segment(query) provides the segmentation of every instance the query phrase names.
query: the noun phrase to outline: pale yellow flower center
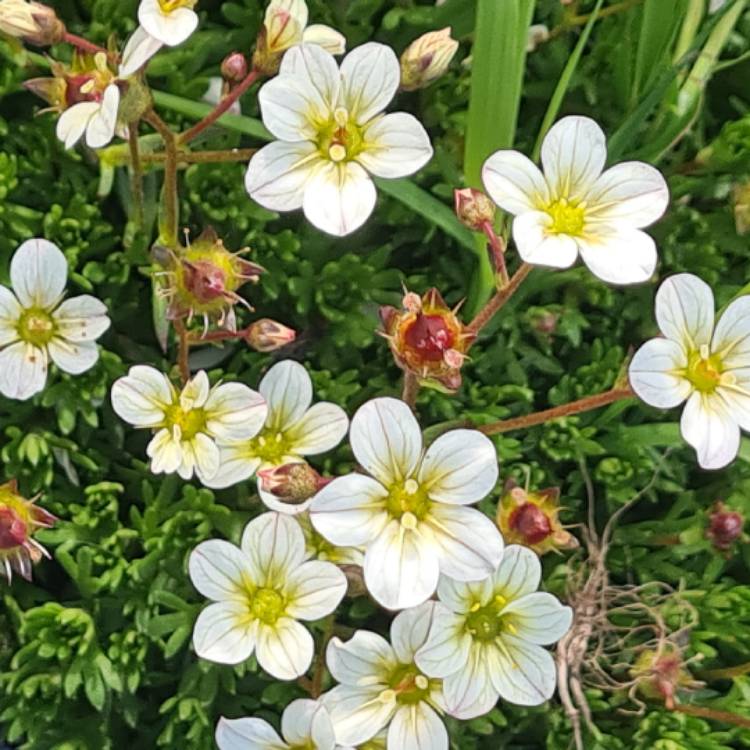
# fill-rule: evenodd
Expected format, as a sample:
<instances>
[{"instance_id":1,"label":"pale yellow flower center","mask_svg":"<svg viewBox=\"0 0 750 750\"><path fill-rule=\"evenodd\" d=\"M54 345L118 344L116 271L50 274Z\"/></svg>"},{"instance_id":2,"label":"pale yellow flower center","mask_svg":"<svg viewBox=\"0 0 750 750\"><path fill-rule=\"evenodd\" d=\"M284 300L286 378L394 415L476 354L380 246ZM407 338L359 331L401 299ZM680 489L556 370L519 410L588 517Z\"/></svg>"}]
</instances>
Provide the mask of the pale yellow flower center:
<instances>
[{"instance_id":1,"label":"pale yellow flower center","mask_svg":"<svg viewBox=\"0 0 750 750\"><path fill-rule=\"evenodd\" d=\"M320 153L323 157L336 163L351 161L364 149L364 140L361 128L355 122L346 108L338 106L329 120L320 126L318 134L318 145Z\"/></svg>"},{"instance_id":2,"label":"pale yellow flower center","mask_svg":"<svg viewBox=\"0 0 750 750\"><path fill-rule=\"evenodd\" d=\"M268 428L264 428L256 437L249 441L248 453L260 459L264 462L274 465L279 465L284 461L285 457L289 455L293 447L292 441L287 438L283 432Z\"/></svg>"},{"instance_id":3,"label":"pale yellow flower center","mask_svg":"<svg viewBox=\"0 0 750 750\"><path fill-rule=\"evenodd\" d=\"M284 613L286 604L283 597L276 590L268 588L258 588L251 596L249 607L251 616L267 625L274 625Z\"/></svg>"},{"instance_id":4,"label":"pale yellow flower center","mask_svg":"<svg viewBox=\"0 0 750 750\"><path fill-rule=\"evenodd\" d=\"M465 625L467 632L474 638L481 641L489 642L493 641L504 632L515 634L517 630L511 621L511 617L500 615L507 602L506 598L498 593L489 604L482 606L478 601L472 606Z\"/></svg>"},{"instance_id":5,"label":"pale yellow flower center","mask_svg":"<svg viewBox=\"0 0 750 750\"><path fill-rule=\"evenodd\" d=\"M418 521L422 520L429 513L430 503L429 495L424 487L420 486L416 480L408 478L405 482L392 485L385 502L388 513L395 519L399 519L405 528L412 529L416 527Z\"/></svg>"},{"instance_id":6,"label":"pale yellow flower center","mask_svg":"<svg viewBox=\"0 0 750 750\"><path fill-rule=\"evenodd\" d=\"M165 412L164 426L172 432L176 426L179 429L182 439L188 441L195 437L199 432L205 432L206 428L206 410L199 408L185 411L178 402L168 407Z\"/></svg>"},{"instance_id":7,"label":"pale yellow flower center","mask_svg":"<svg viewBox=\"0 0 750 750\"><path fill-rule=\"evenodd\" d=\"M687 367L684 374L697 391L704 393L712 393L722 381L723 365L718 355L711 355L706 346L690 354Z\"/></svg>"},{"instance_id":8,"label":"pale yellow flower center","mask_svg":"<svg viewBox=\"0 0 750 750\"><path fill-rule=\"evenodd\" d=\"M572 236L578 236L582 233L585 223L585 202L577 203L568 201L566 198L560 198L549 205L546 210L552 220L552 224L548 231L554 234L566 234Z\"/></svg>"},{"instance_id":9,"label":"pale yellow flower center","mask_svg":"<svg viewBox=\"0 0 750 750\"><path fill-rule=\"evenodd\" d=\"M41 308L34 307L26 310L22 313L17 325L17 331L21 340L39 347L44 346L49 343L55 334L56 326L54 319L48 312Z\"/></svg>"},{"instance_id":10,"label":"pale yellow flower center","mask_svg":"<svg viewBox=\"0 0 750 750\"><path fill-rule=\"evenodd\" d=\"M192 9L197 4L197 0L158 0L161 11L165 14L169 14L180 8L185 7Z\"/></svg>"}]
</instances>

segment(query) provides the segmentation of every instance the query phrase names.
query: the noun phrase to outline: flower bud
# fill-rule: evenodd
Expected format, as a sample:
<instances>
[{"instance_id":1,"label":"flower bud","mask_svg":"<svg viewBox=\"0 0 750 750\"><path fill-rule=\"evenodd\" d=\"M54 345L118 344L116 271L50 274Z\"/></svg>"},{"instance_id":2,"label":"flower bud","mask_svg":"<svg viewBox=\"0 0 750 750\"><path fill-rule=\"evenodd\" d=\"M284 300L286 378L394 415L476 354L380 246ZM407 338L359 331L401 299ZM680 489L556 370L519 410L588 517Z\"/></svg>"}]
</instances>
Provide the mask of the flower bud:
<instances>
[{"instance_id":1,"label":"flower bud","mask_svg":"<svg viewBox=\"0 0 750 750\"><path fill-rule=\"evenodd\" d=\"M296 332L292 329L271 319L265 318L254 322L246 329L244 337L247 343L256 351L265 353L274 351L293 342L296 337Z\"/></svg>"},{"instance_id":2,"label":"flower bud","mask_svg":"<svg viewBox=\"0 0 750 750\"><path fill-rule=\"evenodd\" d=\"M27 580L31 580L32 564L38 562L42 556L50 557L46 550L31 537L38 528L50 528L57 519L51 514L34 504L35 499L27 500L18 493L15 481L0 485L0 573L4 573L9 583L11 582L13 569Z\"/></svg>"},{"instance_id":3,"label":"flower bud","mask_svg":"<svg viewBox=\"0 0 750 750\"><path fill-rule=\"evenodd\" d=\"M475 337L456 316L457 309L450 310L437 290L432 288L421 299L410 291L404 296L402 311L392 307L381 307L380 315L383 328L380 332L389 342L395 360L401 369L414 374L427 383L450 392L457 390L461 383L461 368L466 358L466 354Z\"/></svg>"},{"instance_id":4,"label":"flower bud","mask_svg":"<svg viewBox=\"0 0 750 750\"><path fill-rule=\"evenodd\" d=\"M339 566L345 575L348 583L347 596L355 598L367 595L368 591L365 583L363 569L360 565L347 564L343 564Z\"/></svg>"},{"instance_id":5,"label":"flower bud","mask_svg":"<svg viewBox=\"0 0 750 750\"><path fill-rule=\"evenodd\" d=\"M445 73L459 46L457 41L451 38L451 27L439 31L431 32L422 35L408 46L401 56L401 86L403 90L412 91L426 87L439 78Z\"/></svg>"},{"instance_id":6,"label":"flower bud","mask_svg":"<svg viewBox=\"0 0 750 750\"><path fill-rule=\"evenodd\" d=\"M266 10L263 26L259 33L253 58L253 67L258 70L268 75L273 75L278 71L283 53L291 47L302 42L304 29L307 23L307 8L304 0L271 0Z\"/></svg>"},{"instance_id":7,"label":"flower bud","mask_svg":"<svg viewBox=\"0 0 750 750\"><path fill-rule=\"evenodd\" d=\"M543 24L534 24L529 27L527 37L527 45L526 50L528 53L532 52L541 44L549 40L550 34L548 27Z\"/></svg>"},{"instance_id":8,"label":"flower bud","mask_svg":"<svg viewBox=\"0 0 750 750\"><path fill-rule=\"evenodd\" d=\"M36 46L47 46L60 42L64 37L66 29L63 23L52 8L37 2L29 2L25 0L0 0L0 32L19 39Z\"/></svg>"},{"instance_id":9,"label":"flower bud","mask_svg":"<svg viewBox=\"0 0 750 750\"><path fill-rule=\"evenodd\" d=\"M735 222L737 234L741 236L747 235L750 231L750 179L733 187L732 193Z\"/></svg>"},{"instance_id":10,"label":"flower bud","mask_svg":"<svg viewBox=\"0 0 750 750\"><path fill-rule=\"evenodd\" d=\"M497 511L497 523L506 542L524 545L541 555L551 550L572 549L579 545L577 540L563 528L559 521L559 488L550 488L532 493L518 486L511 480L506 486L506 494L501 498Z\"/></svg>"},{"instance_id":11,"label":"flower bud","mask_svg":"<svg viewBox=\"0 0 750 750\"><path fill-rule=\"evenodd\" d=\"M743 535L744 519L741 513L730 509L720 501L715 504L709 517L709 523L705 536L711 540L715 548L721 551L728 551Z\"/></svg>"},{"instance_id":12,"label":"flower bud","mask_svg":"<svg viewBox=\"0 0 750 750\"><path fill-rule=\"evenodd\" d=\"M232 52L224 59L221 65L221 75L228 83L240 83L248 74L248 65L245 56L239 52Z\"/></svg>"},{"instance_id":13,"label":"flower bud","mask_svg":"<svg viewBox=\"0 0 750 750\"><path fill-rule=\"evenodd\" d=\"M454 196L455 212L459 220L466 226L475 231L484 231L484 227L487 223L491 224L494 220L496 209L495 204L482 192L473 188L455 189Z\"/></svg>"},{"instance_id":14,"label":"flower bud","mask_svg":"<svg viewBox=\"0 0 750 750\"><path fill-rule=\"evenodd\" d=\"M300 504L312 497L332 480L323 477L312 467L305 463L290 463L282 466L259 470L257 474L261 481L261 486L264 491L269 492L284 501L291 504Z\"/></svg>"}]
</instances>

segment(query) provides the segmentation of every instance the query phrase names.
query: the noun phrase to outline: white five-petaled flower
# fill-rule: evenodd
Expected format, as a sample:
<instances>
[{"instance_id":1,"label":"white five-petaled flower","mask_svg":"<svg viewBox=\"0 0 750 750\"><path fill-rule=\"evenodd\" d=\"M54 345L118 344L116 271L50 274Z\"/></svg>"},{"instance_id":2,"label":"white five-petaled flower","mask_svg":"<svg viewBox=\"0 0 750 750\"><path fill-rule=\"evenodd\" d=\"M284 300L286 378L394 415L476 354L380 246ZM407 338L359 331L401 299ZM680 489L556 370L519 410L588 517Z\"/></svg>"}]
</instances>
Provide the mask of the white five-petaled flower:
<instances>
[{"instance_id":1,"label":"white five-petaled flower","mask_svg":"<svg viewBox=\"0 0 750 750\"><path fill-rule=\"evenodd\" d=\"M342 408L329 402L321 402L311 406L313 391L310 376L302 365L292 360L285 360L274 365L261 380L258 389L267 402L268 410L263 428L248 439L231 441L222 445L219 472L206 485L216 489L228 487L250 478L259 470L305 461L305 457L326 452L337 446L347 433L348 419ZM263 490L259 485L259 495L268 507L279 512L300 513L309 507L310 501L296 505L281 502L272 494Z\"/></svg>"},{"instance_id":2,"label":"white five-petaled flower","mask_svg":"<svg viewBox=\"0 0 750 750\"><path fill-rule=\"evenodd\" d=\"M523 154L510 150L499 151L489 157L483 168L483 180L488 193L501 208L515 216L512 233L521 258L528 263L563 268L571 267L579 254L592 273L608 283L629 284L646 281L653 273L658 258L653 238L640 230L660 218L668 206L669 194L665 180L655 168L642 162L624 162L603 171L607 155L605 135L597 123L586 117L570 116L562 119L551 128L543 141L541 156L544 174Z\"/></svg>"},{"instance_id":3,"label":"white five-petaled flower","mask_svg":"<svg viewBox=\"0 0 750 750\"><path fill-rule=\"evenodd\" d=\"M110 324L105 305L93 296L83 295L63 300L68 268L64 254L51 242L41 239L32 239L23 243L14 254L10 264L10 277L13 291L0 285L0 393L9 398L26 400L45 388L49 359L61 370L71 374L83 373L95 364L99 355L95 341L107 330Z\"/></svg>"},{"instance_id":4,"label":"white five-petaled flower","mask_svg":"<svg viewBox=\"0 0 750 750\"><path fill-rule=\"evenodd\" d=\"M289 211L302 208L309 221L323 231L339 236L347 235L362 225L374 209L376 198L375 186L369 174L384 178L398 178L414 173L432 158L432 148L426 131L414 116L402 112L381 114L399 88L400 68L396 54L388 46L368 42L349 53L339 68L333 56L319 46L304 44L293 47L284 56L278 76L260 88L259 98L264 124L278 140L264 147L251 159L246 176L246 189L253 199L270 210Z\"/></svg>"},{"instance_id":5,"label":"white five-petaled flower","mask_svg":"<svg viewBox=\"0 0 750 750\"><path fill-rule=\"evenodd\" d=\"M492 576L478 583L464 583L441 577L438 594L441 603L435 613L427 642L416 654L416 663L427 676L443 679L443 695L447 712L460 719L470 719L490 711L500 697L509 702L528 706L541 704L552 696L556 685L556 670L553 658L542 646L554 643L569 630L573 611L550 594L536 591L541 579L541 567L538 556L526 547L511 545L506 549L499 567Z\"/></svg>"},{"instance_id":6,"label":"white five-petaled flower","mask_svg":"<svg viewBox=\"0 0 750 750\"><path fill-rule=\"evenodd\" d=\"M249 522L243 534L240 548L220 539L203 542L192 552L189 562L190 577L197 590L214 602L202 611L195 624L193 639L195 650L200 657L223 664L240 664L254 652L261 667L277 679L290 680L301 676L311 665L314 647L312 635L297 620L313 621L326 616L336 609L346 591L346 577L334 564L321 561L305 561L305 541L299 525L292 517L276 513L267 513Z\"/></svg>"},{"instance_id":7,"label":"white five-petaled flower","mask_svg":"<svg viewBox=\"0 0 750 750\"><path fill-rule=\"evenodd\" d=\"M314 497L309 512L314 527L335 546L365 546L364 578L368 590L381 605L392 610L419 605L434 593L440 572L463 581L480 580L493 572L502 557L503 541L496 525L480 511L465 506L483 499L495 486L499 472L495 449L490 440L476 430L454 430L439 437L423 452L421 429L407 404L392 398L376 398L361 407L352 420L350 439L355 458L371 476L355 473L335 479Z\"/></svg>"},{"instance_id":8,"label":"white five-petaled flower","mask_svg":"<svg viewBox=\"0 0 750 750\"><path fill-rule=\"evenodd\" d=\"M346 46L345 37L334 29L322 24L308 25L308 8L305 0L271 0L266 10L264 20L265 48L271 54L277 54L302 43L318 45L334 55L343 54Z\"/></svg>"},{"instance_id":9,"label":"white five-petaled flower","mask_svg":"<svg viewBox=\"0 0 750 750\"><path fill-rule=\"evenodd\" d=\"M114 410L124 420L139 428L147 428L157 431L147 448L153 474L177 472L183 479L190 479L194 472L205 485L220 469L220 443L250 437L260 432L268 410L262 395L239 383L227 383L211 387L205 371L198 372L179 393L165 374L149 366L139 365L130 368L128 375L117 380L112 387L111 397Z\"/></svg>"},{"instance_id":10,"label":"white five-petaled flower","mask_svg":"<svg viewBox=\"0 0 750 750\"><path fill-rule=\"evenodd\" d=\"M413 657L426 641L436 606L436 602L426 602L420 606L403 611L393 620L390 633L391 643L374 632L359 630L346 644L334 637L327 647L327 665L332 675L340 684L321 697L329 711L337 741L345 745L357 745L372 739L387 726L387 745L394 748L423 748L431 750L449 750L448 733L439 715L443 710L442 681L426 677L415 664Z\"/></svg>"},{"instance_id":11,"label":"white five-petaled flower","mask_svg":"<svg viewBox=\"0 0 750 750\"><path fill-rule=\"evenodd\" d=\"M216 732L216 740L219 750L335 750L336 746L334 733L330 718L324 705L320 702L307 699L298 699L289 704L284 711L281 722L281 737L271 725L264 720L256 718L246 718L231 720L221 717Z\"/></svg>"},{"instance_id":12,"label":"white five-petaled flower","mask_svg":"<svg viewBox=\"0 0 750 750\"><path fill-rule=\"evenodd\" d=\"M699 463L703 468L718 469L728 464L739 453L740 429L750 430L750 296L742 296L730 303L715 325L713 292L705 282L692 274L679 274L666 279L656 294L655 314L659 328L664 337L649 340L635 354L629 368L630 383L637 395L648 404L661 408L672 408L686 401L681 420L681 432L686 441L696 449Z\"/></svg>"}]
</instances>

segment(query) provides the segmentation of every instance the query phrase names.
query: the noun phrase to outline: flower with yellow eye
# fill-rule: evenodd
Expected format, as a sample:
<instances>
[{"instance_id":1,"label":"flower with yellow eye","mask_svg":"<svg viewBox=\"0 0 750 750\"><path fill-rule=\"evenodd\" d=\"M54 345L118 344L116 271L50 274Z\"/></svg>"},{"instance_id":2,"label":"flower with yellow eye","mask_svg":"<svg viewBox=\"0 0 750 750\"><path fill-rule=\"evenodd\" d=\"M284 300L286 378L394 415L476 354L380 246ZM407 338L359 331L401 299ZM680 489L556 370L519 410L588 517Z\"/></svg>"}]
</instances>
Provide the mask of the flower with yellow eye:
<instances>
[{"instance_id":1,"label":"flower with yellow eye","mask_svg":"<svg viewBox=\"0 0 750 750\"><path fill-rule=\"evenodd\" d=\"M263 86L258 95L264 124L278 140L262 148L251 159L246 176L246 189L253 200L270 210L289 211L302 208L309 221L324 232L339 236L347 235L361 226L373 211L376 200L376 190L370 175L388 179L408 176L427 164L433 153L426 131L416 118L406 113L382 114L399 87L400 67L395 53L386 45L367 43L350 52L339 67L332 55L317 45L304 44L293 47L284 55L278 76Z\"/></svg>"},{"instance_id":2,"label":"flower with yellow eye","mask_svg":"<svg viewBox=\"0 0 750 750\"><path fill-rule=\"evenodd\" d=\"M49 359L61 370L71 374L80 374L91 368L98 360L99 354L96 341L110 326L105 305L93 296L83 295L63 300L68 268L65 256L54 244L42 239L32 239L23 243L14 254L10 264L10 275L13 291L0 285L0 393L7 398L26 400L45 388Z\"/></svg>"},{"instance_id":3,"label":"flower with yellow eye","mask_svg":"<svg viewBox=\"0 0 750 750\"><path fill-rule=\"evenodd\" d=\"M264 423L268 409L261 395L241 383L225 383L211 388L205 371L198 372L179 393L164 374L149 366L139 365L131 368L127 376L121 378L113 384L111 396L113 408L121 418L139 428L147 428L157 431L147 448L153 474L177 472L186 481L196 474L203 484L207 484L219 471L220 457L219 443L256 436Z\"/></svg>"},{"instance_id":4,"label":"flower with yellow eye","mask_svg":"<svg viewBox=\"0 0 750 750\"><path fill-rule=\"evenodd\" d=\"M655 310L657 323L663 336L646 342L635 354L629 368L630 384L637 395L648 404L662 409L673 408L686 401L681 420L681 432L686 441L695 448L700 466L707 469L723 468L737 456L740 443L740 429L750 430L750 296L743 296L730 303L715 324L714 299L710 286L690 273L670 276L660 287L656 296Z\"/></svg>"},{"instance_id":5,"label":"flower with yellow eye","mask_svg":"<svg viewBox=\"0 0 750 750\"><path fill-rule=\"evenodd\" d=\"M562 119L552 127L544 139L541 151L544 174L523 154L510 150L498 151L488 158L483 168L483 181L489 195L502 209L514 215L512 234L520 256L526 263L562 268L571 267L579 254L591 272L604 281L616 284L629 284L643 282L650 278L656 265L657 255L654 240L641 230L661 217L667 207L669 194L666 182L658 170L642 162L624 162L603 171L607 155L605 135L596 122L587 117L571 116Z\"/></svg>"}]
</instances>

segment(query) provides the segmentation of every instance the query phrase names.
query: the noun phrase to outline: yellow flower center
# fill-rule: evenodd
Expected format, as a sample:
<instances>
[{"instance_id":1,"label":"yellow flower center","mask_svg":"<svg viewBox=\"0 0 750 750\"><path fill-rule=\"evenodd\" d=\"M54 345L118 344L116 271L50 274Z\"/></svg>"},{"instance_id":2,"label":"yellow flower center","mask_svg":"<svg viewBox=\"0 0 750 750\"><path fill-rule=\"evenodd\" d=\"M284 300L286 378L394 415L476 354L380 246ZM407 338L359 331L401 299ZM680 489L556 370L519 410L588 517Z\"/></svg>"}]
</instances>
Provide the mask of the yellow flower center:
<instances>
[{"instance_id":1,"label":"yellow flower center","mask_svg":"<svg viewBox=\"0 0 750 750\"><path fill-rule=\"evenodd\" d=\"M585 203L571 203L565 198L561 198L550 204L547 208L547 212L552 219L552 224L548 231L555 234L565 234L573 236L579 236L582 232L585 222Z\"/></svg>"},{"instance_id":2,"label":"yellow flower center","mask_svg":"<svg viewBox=\"0 0 750 750\"><path fill-rule=\"evenodd\" d=\"M430 499L425 489L419 485L415 479L408 479L401 484L393 485L385 501L386 509L393 518L401 520L403 526L407 528L415 528L417 521L422 520L428 513L430 506Z\"/></svg>"},{"instance_id":3,"label":"yellow flower center","mask_svg":"<svg viewBox=\"0 0 750 750\"><path fill-rule=\"evenodd\" d=\"M183 440L192 440L197 434L206 430L206 414L204 409L199 408L186 411L182 409L181 405L177 402L168 407L165 414L164 426L173 431L175 427L179 428Z\"/></svg>"},{"instance_id":4,"label":"yellow flower center","mask_svg":"<svg viewBox=\"0 0 750 750\"><path fill-rule=\"evenodd\" d=\"M352 119L347 109L343 107L337 107L331 118L319 128L318 143L319 150L322 156L336 163L353 160L364 148L364 140L361 129Z\"/></svg>"},{"instance_id":5,"label":"yellow flower center","mask_svg":"<svg viewBox=\"0 0 750 750\"><path fill-rule=\"evenodd\" d=\"M36 346L43 346L49 343L54 336L56 328L54 320L50 314L43 309L34 307L26 310L22 313L17 325L17 331L20 338L24 341L32 344Z\"/></svg>"},{"instance_id":6,"label":"yellow flower center","mask_svg":"<svg viewBox=\"0 0 750 750\"><path fill-rule=\"evenodd\" d=\"M710 355L706 347L702 347L702 351L695 351L690 354L686 371L685 376L699 392L710 393L714 391L721 381L723 368L720 358L716 355Z\"/></svg>"},{"instance_id":7,"label":"yellow flower center","mask_svg":"<svg viewBox=\"0 0 750 750\"><path fill-rule=\"evenodd\" d=\"M180 8L185 7L192 9L196 4L198 0L158 0L161 11L165 14L171 13Z\"/></svg>"},{"instance_id":8,"label":"yellow flower center","mask_svg":"<svg viewBox=\"0 0 750 750\"><path fill-rule=\"evenodd\" d=\"M477 601L473 606L466 621L466 631L474 638L480 641L489 642L494 640L505 631L515 635L516 629L510 620L510 616L502 616L501 612L507 602L504 596L497 594L491 602L482 607Z\"/></svg>"},{"instance_id":9,"label":"yellow flower center","mask_svg":"<svg viewBox=\"0 0 750 750\"><path fill-rule=\"evenodd\" d=\"M394 696L398 704L407 705L414 705L426 700L431 692L432 687L436 687L435 680L431 681L412 664L399 664L389 676L387 683L389 687L384 697L390 699Z\"/></svg>"},{"instance_id":10,"label":"yellow flower center","mask_svg":"<svg viewBox=\"0 0 750 750\"><path fill-rule=\"evenodd\" d=\"M292 442L282 432L267 428L264 428L259 434L249 442L249 446L248 453L258 457L264 462L274 465L278 465L282 463L287 455L289 455L293 446Z\"/></svg>"},{"instance_id":11,"label":"yellow flower center","mask_svg":"<svg viewBox=\"0 0 750 750\"><path fill-rule=\"evenodd\" d=\"M285 609L285 602L282 596L278 592L273 589L267 588L258 588L252 595L250 603L250 613L252 617L268 625L274 625L283 614Z\"/></svg>"}]
</instances>

